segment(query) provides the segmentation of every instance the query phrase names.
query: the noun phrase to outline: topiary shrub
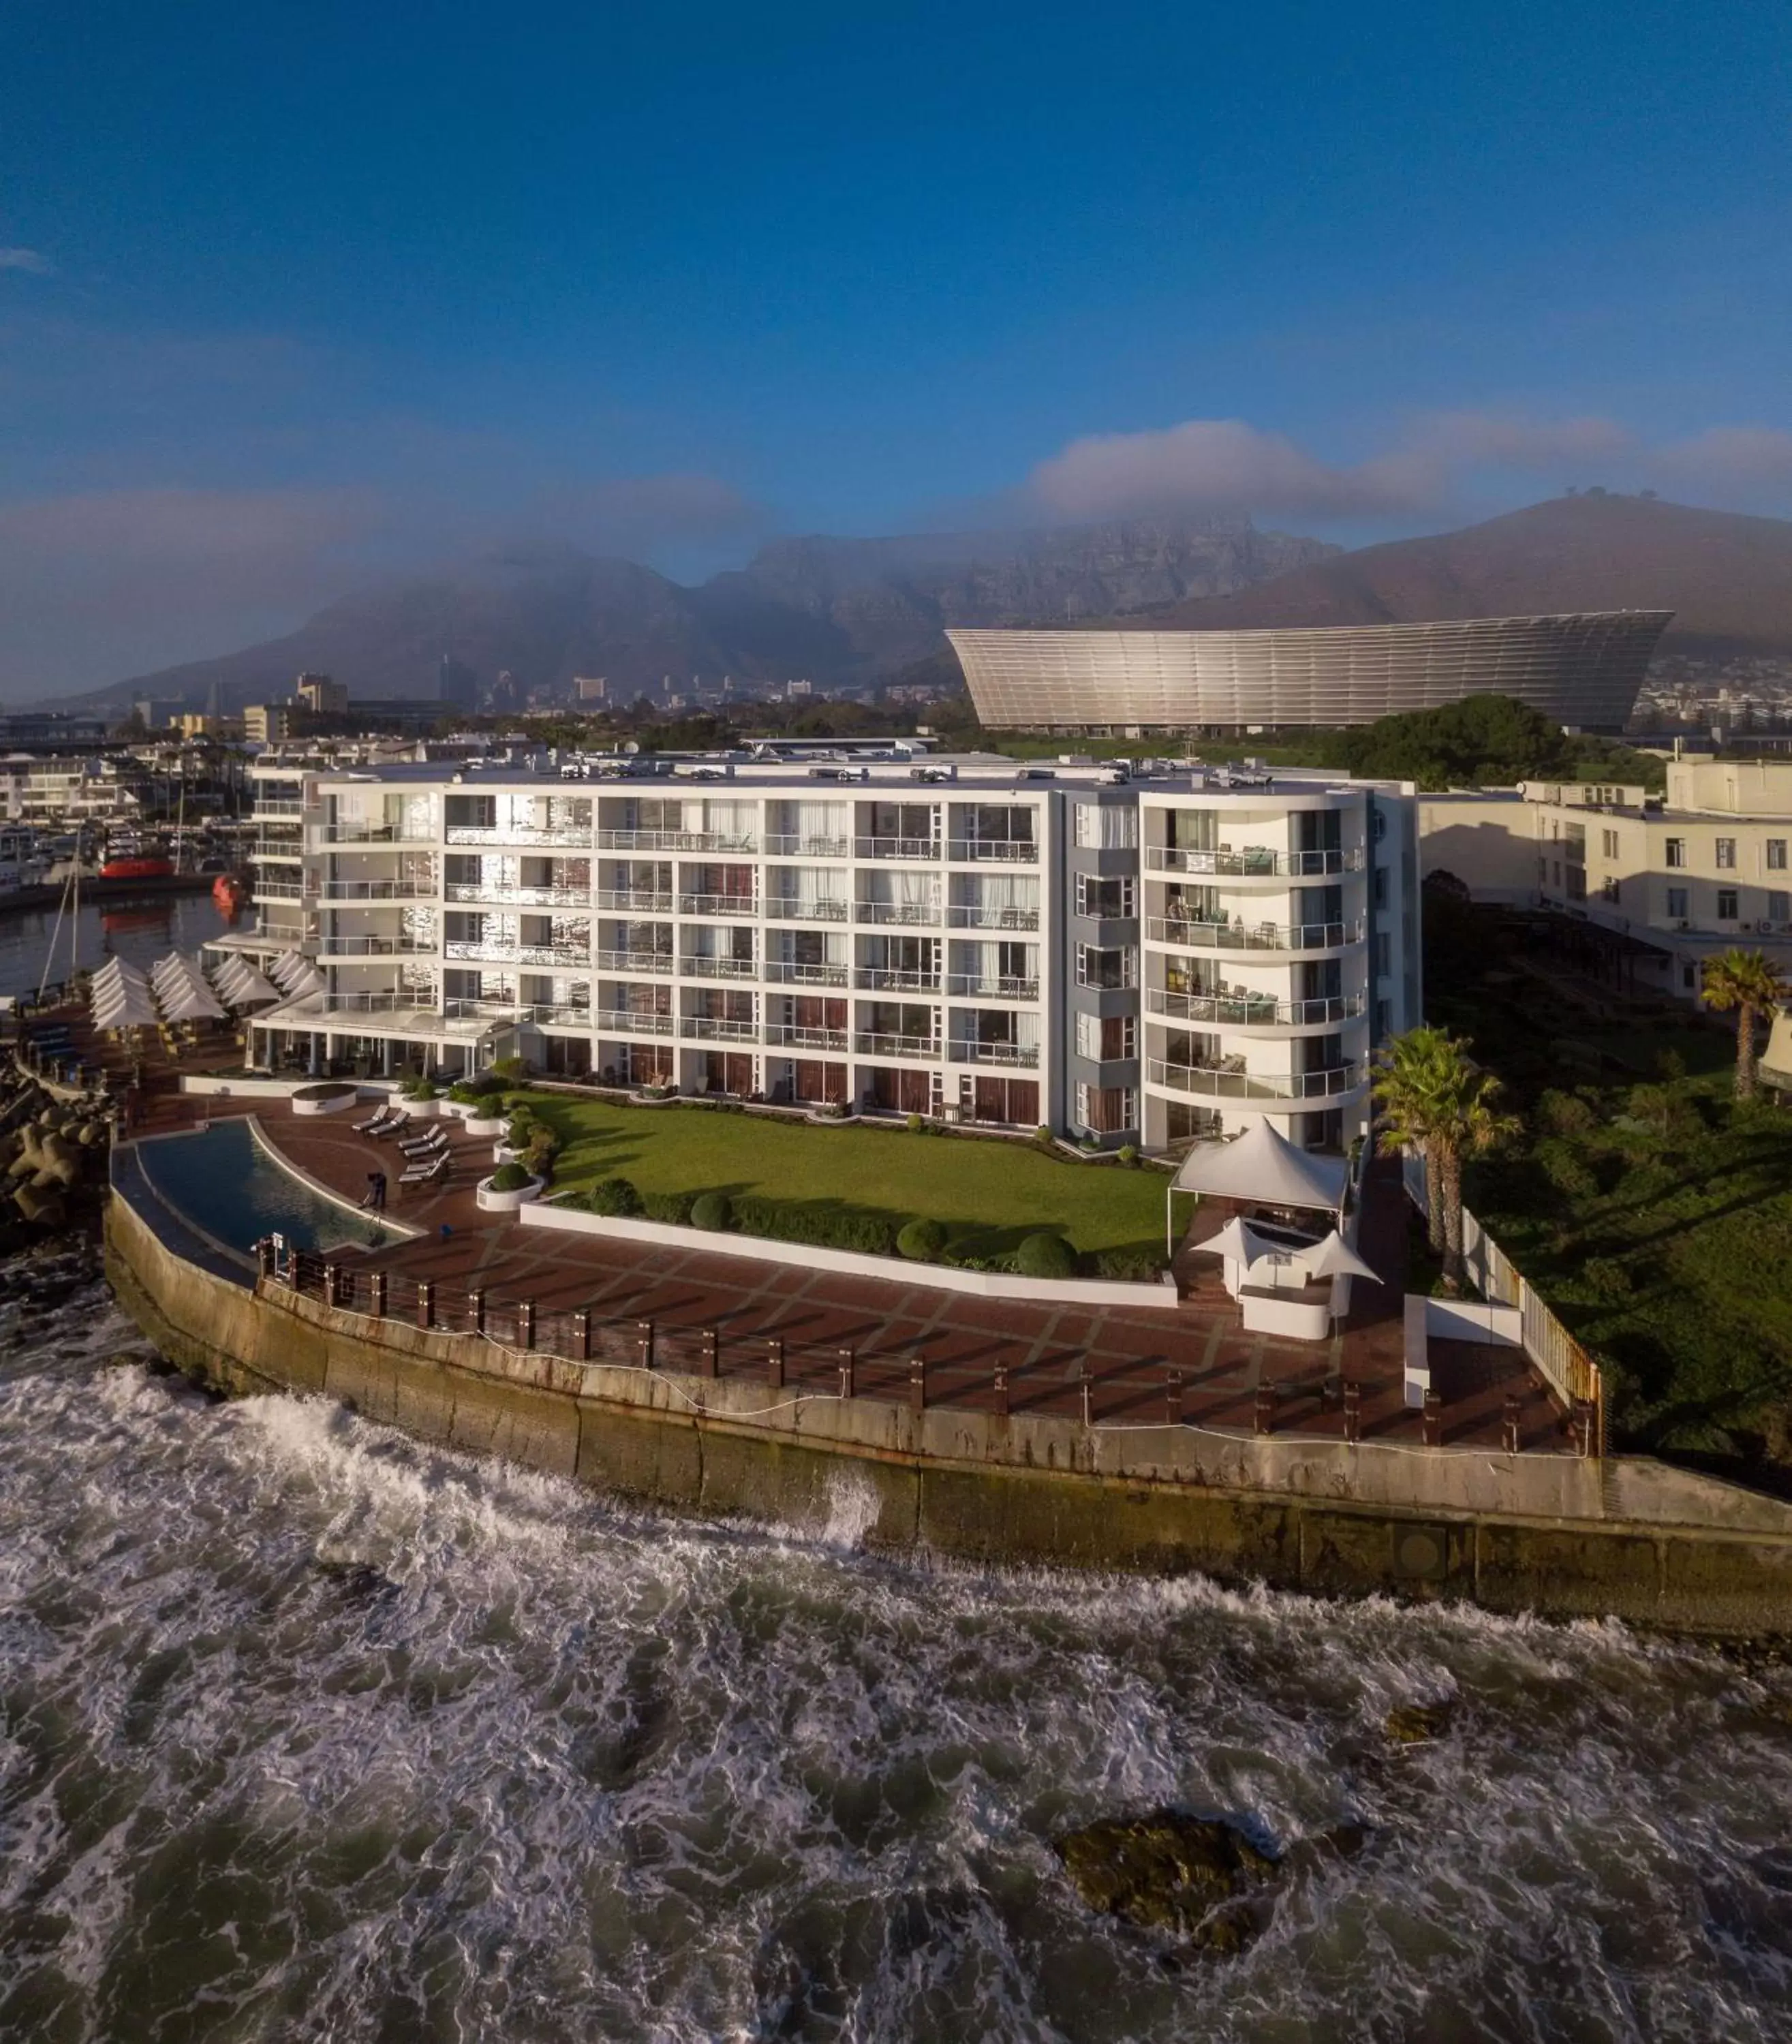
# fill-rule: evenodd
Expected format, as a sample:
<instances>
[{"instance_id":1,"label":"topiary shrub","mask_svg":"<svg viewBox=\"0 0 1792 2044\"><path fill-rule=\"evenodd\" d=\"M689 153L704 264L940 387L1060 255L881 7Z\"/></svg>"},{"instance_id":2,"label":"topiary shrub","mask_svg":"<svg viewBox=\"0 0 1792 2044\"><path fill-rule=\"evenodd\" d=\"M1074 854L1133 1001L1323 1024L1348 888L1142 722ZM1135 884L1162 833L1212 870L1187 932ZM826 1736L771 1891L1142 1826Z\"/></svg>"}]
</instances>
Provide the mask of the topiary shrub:
<instances>
[{"instance_id":1,"label":"topiary shrub","mask_svg":"<svg viewBox=\"0 0 1792 2044\"><path fill-rule=\"evenodd\" d=\"M729 1228L733 1216L733 1208L728 1196L720 1192L707 1192L694 1199L690 1216L690 1224L697 1228L713 1231L725 1231Z\"/></svg>"},{"instance_id":2,"label":"topiary shrub","mask_svg":"<svg viewBox=\"0 0 1792 2044\"><path fill-rule=\"evenodd\" d=\"M524 1161L533 1174L544 1178L552 1178L553 1164L560 1147L560 1140L551 1130L538 1128L533 1133L525 1151Z\"/></svg>"},{"instance_id":3,"label":"topiary shrub","mask_svg":"<svg viewBox=\"0 0 1792 2044\"><path fill-rule=\"evenodd\" d=\"M946 1246L947 1232L941 1223L930 1218L917 1218L903 1227L897 1235L897 1248L901 1255L911 1260L930 1262L936 1259Z\"/></svg>"},{"instance_id":4,"label":"topiary shrub","mask_svg":"<svg viewBox=\"0 0 1792 2044\"><path fill-rule=\"evenodd\" d=\"M413 1101L421 1101L433 1100L437 1097L437 1089L433 1082L425 1077L416 1077L407 1082L402 1089L404 1097Z\"/></svg>"},{"instance_id":5,"label":"topiary shrub","mask_svg":"<svg viewBox=\"0 0 1792 2044\"><path fill-rule=\"evenodd\" d=\"M917 1112L909 1112L906 1118L906 1127L908 1132L913 1134L923 1133L926 1126L924 1117Z\"/></svg>"},{"instance_id":6,"label":"topiary shrub","mask_svg":"<svg viewBox=\"0 0 1792 2044\"><path fill-rule=\"evenodd\" d=\"M589 1189L585 1201L587 1209L595 1214L621 1217L632 1217L641 1215L645 1208L640 1195L633 1183L622 1177L611 1177L598 1181Z\"/></svg>"},{"instance_id":7,"label":"topiary shrub","mask_svg":"<svg viewBox=\"0 0 1792 2044\"><path fill-rule=\"evenodd\" d=\"M1139 1152L1136 1145L1128 1143L1121 1146L1116 1154L1118 1163L1124 1167L1136 1168L1139 1162Z\"/></svg>"},{"instance_id":8,"label":"topiary shrub","mask_svg":"<svg viewBox=\"0 0 1792 2044\"><path fill-rule=\"evenodd\" d=\"M1041 1124L1035 1128L1033 1140L1042 1147L1049 1147L1052 1145L1053 1132L1049 1124Z\"/></svg>"},{"instance_id":9,"label":"topiary shrub","mask_svg":"<svg viewBox=\"0 0 1792 2044\"><path fill-rule=\"evenodd\" d=\"M648 1217L656 1221L678 1225L689 1225L691 1222L696 1195L688 1192L649 1193L643 1196L645 1212Z\"/></svg>"},{"instance_id":10,"label":"topiary shrub","mask_svg":"<svg viewBox=\"0 0 1792 2044\"><path fill-rule=\"evenodd\" d=\"M538 1126L533 1115L523 1111L513 1114L506 1129L506 1141L510 1147L520 1150L526 1147L536 1134Z\"/></svg>"},{"instance_id":11,"label":"topiary shrub","mask_svg":"<svg viewBox=\"0 0 1792 2044\"><path fill-rule=\"evenodd\" d=\"M521 1162L511 1162L501 1165L492 1175L490 1183L493 1191L505 1192L518 1189L529 1185L533 1175Z\"/></svg>"},{"instance_id":12,"label":"topiary shrub","mask_svg":"<svg viewBox=\"0 0 1792 2044\"><path fill-rule=\"evenodd\" d=\"M1067 1278L1075 1274L1075 1254L1059 1235L1041 1231L1026 1236L1019 1245L1015 1255L1016 1269L1022 1274L1038 1278Z\"/></svg>"}]
</instances>

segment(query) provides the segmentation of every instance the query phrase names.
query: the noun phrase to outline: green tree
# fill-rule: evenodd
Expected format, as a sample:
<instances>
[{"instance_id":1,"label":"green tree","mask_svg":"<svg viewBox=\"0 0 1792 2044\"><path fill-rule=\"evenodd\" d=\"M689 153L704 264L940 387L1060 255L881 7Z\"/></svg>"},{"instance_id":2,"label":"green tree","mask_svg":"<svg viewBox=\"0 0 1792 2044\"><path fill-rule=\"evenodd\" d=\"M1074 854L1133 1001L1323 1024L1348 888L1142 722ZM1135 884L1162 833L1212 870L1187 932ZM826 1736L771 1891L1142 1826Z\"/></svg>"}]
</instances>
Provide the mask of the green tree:
<instances>
[{"instance_id":1,"label":"green tree","mask_svg":"<svg viewBox=\"0 0 1792 2044\"><path fill-rule=\"evenodd\" d=\"M1501 1082L1469 1058L1467 1043L1429 1025L1395 1038L1382 1055L1374 1091L1386 1132L1425 1160L1432 1247L1441 1250L1446 1289L1459 1292L1463 1276L1462 1175L1465 1160L1493 1149L1517 1132L1517 1119L1498 1110Z\"/></svg>"},{"instance_id":2,"label":"green tree","mask_svg":"<svg viewBox=\"0 0 1792 2044\"><path fill-rule=\"evenodd\" d=\"M1792 998L1792 988L1762 951L1732 949L1705 959L1703 968L1703 996L1707 1005L1721 1011L1736 1011L1736 1096L1740 1099L1752 1099L1758 1089L1756 1032L1759 1021Z\"/></svg>"}]
</instances>

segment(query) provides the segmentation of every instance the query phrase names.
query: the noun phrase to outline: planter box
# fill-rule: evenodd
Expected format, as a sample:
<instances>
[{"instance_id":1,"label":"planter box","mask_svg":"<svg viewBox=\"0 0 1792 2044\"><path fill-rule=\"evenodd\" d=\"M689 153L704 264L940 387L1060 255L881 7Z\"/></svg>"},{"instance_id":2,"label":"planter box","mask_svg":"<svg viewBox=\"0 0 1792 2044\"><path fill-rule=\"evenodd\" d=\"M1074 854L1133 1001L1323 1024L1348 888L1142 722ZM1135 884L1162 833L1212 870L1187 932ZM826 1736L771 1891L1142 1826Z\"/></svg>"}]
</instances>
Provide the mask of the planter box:
<instances>
[{"instance_id":1,"label":"planter box","mask_svg":"<svg viewBox=\"0 0 1792 2044\"><path fill-rule=\"evenodd\" d=\"M352 1108L359 1104L360 1089L353 1082L344 1082L304 1086L290 1096L290 1107L294 1116L313 1116L329 1115Z\"/></svg>"},{"instance_id":2,"label":"planter box","mask_svg":"<svg viewBox=\"0 0 1792 2044\"><path fill-rule=\"evenodd\" d=\"M463 1116L467 1132L470 1135L479 1137L496 1137L502 1135L509 1125L507 1117L502 1116L486 1116L474 1112Z\"/></svg>"},{"instance_id":3,"label":"planter box","mask_svg":"<svg viewBox=\"0 0 1792 2044\"><path fill-rule=\"evenodd\" d=\"M479 1210L493 1212L513 1212L536 1200L544 1189L547 1181L533 1178L527 1185L507 1190L495 1190L490 1178L480 1181L476 1189L476 1201Z\"/></svg>"}]
</instances>

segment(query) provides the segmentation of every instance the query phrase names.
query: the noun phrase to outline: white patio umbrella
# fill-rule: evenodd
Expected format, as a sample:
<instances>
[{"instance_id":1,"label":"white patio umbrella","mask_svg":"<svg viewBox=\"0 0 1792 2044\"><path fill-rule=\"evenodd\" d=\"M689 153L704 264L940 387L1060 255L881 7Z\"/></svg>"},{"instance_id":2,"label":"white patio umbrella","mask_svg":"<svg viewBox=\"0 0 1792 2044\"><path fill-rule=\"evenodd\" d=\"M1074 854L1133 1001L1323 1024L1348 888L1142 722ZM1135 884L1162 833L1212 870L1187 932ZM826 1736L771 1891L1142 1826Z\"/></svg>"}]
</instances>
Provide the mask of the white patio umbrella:
<instances>
[{"instance_id":1,"label":"white patio umbrella","mask_svg":"<svg viewBox=\"0 0 1792 2044\"><path fill-rule=\"evenodd\" d=\"M1376 1280L1379 1275L1335 1229L1312 1246L1297 1252L1297 1260L1303 1266L1310 1278L1321 1278L1346 1274Z\"/></svg>"},{"instance_id":2,"label":"white patio umbrella","mask_svg":"<svg viewBox=\"0 0 1792 2044\"><path fill-rule=\"evenodd\" d=\"M298 999L324 991L325 983L323 974L308 961L304 961L301 970L290 975L284 983L283 991L287 999Z\"/></svg>"},{"instance_id":3,"label":"white patio umbrella","mask_svg":"<svg viewBox=\"0 0 1792 2044\"><path fill-rule=\"evenodd\" d=\"M1241 1217L1234 1214L1215 1235L1194 1246L1196 1249L1215 1252L1230 1261L1248 1266L1266 1254L1269 1246L1248 1228Z\"/></svg>"},{"instance_id":4,"label":"white patio umbrella","mask_svg":"<svg viewBox=\"0 0 1792 2044\"><path fill-rule=\"evenodd\" d=\"M193 981L179 988L171 987L164 993L162 1005L164 1018L171 1021L225 1019L226 1011L202 982Z\"/></svg>"},{"instance_id":5,"label":"white patio umbrella","mask_svg":"<svg viewBox=\"0 0 1792 2044\"><path fill-rule=\"evenodd\" d=\"M267 977L283 989L290 989L293 982L312 969L309 960L302 952L294 947L283 953L271 962L267 970Z\"/></svg>"},{"instance_id":6,"label":"white patio umbrella","mask_svg":"<svg viewBox=\"0 0 1792 2044\"><path fill-rule=\"evenodd\" d=\"M137 967L115 956L95 970L92 977L92 984L96 989L127 984L147 990L148 983L146 976Z\"/></svg>"},{"instance_id":7,"label":"white patio umbrella","mask_svg":"<svg viewBox=\"0 0 1792 2044\"><path fill-rule=\"evenodd\" d=\"M216 989L232 1008L242 1008L282 999L279 991L261 974L246 965L238 965L229 971L227 983L225 974L219 974Z\"/></svg>"},{"instance_id":8,"label":"white patio umbrella","mask_svg":"<svg viewBox=\"0 0 1792 2044\"><path fill-rule=\"evenodd\" d=\"M146 990L126 984L95 1001L94 1012L95 1026L104 1030L156 1026L160 1018Z\"/></svg>"}]
</instances>

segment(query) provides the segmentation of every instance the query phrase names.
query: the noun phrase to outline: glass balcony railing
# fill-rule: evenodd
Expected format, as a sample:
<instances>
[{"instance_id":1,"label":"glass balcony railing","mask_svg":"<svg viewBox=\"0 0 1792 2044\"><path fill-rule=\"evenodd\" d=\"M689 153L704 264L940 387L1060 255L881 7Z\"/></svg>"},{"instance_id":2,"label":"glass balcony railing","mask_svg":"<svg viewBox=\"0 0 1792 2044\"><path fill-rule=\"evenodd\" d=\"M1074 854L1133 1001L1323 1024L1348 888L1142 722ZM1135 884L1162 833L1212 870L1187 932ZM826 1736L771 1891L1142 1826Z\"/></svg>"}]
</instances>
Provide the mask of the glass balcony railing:
<instances>
[{"instance_id":1,"label":"glass balcony railing","mask_svg":"<svg viewBox=\"0 0 1792 2044\"><path fill-rule=\"evenodd\" d=\"M1264 1074L1242 1069L1242 1059L1214 1066L1186 1065L1152 1058L1147 1062L1149 1083L1182 1093L1243 1101L1293 1101L1329 1097L1349 1092L1364 1082L1365 1068L1359 1062L1302 1074Z\"/></svg>"},{"instance_id":2,"label":"glass balcony railing","mask_svg":"<svg viewBox=\"0 0 1792 2044\"><path fill-rule=\"evenodd\" d=\"M1148 918L1147 939L1194 951L1294 952L1340 948L1363 941L1366 928L1363 920L1290 926L1198 920L1192 918Z\"/></svg>"},{"instance_id":3,"label":"glass balcony railing","mask_svg":"<svg viewBox=\"0 0 1792 2044\"><path fill-rule=\"evenodd\" d=\"M936 970L930 972L912 970L875 967L856 967L853 976L855 986L861 989L938 993L941 987L941 974Z\"/></svg>"},{"instance_id":4,"label":"glass balcony railing","mask_svg":"<svg viewBox=\"0 0 1792 2044\"><path fill-rule=\"evenodd\" d=\"M1037 1067L1040 1051L1036 1045L1025 1045L1010 1042L962 1039L953 1041L949 1047L950 1058L956 1062L994 1064L1029 1068Z\"/></svg>"},{"instance_id":5,"label":"glass balcony railing","mask_svg":"<svg viewBox=\"0 0 1792 2044\"><path fill-rule=\"evenodd\" d=\"M452 846L540 844L589 849L594 836L590 826L513 824L495 824L490 825L448 825L444 831L445 843Z\"/></svg>"},{"instance_id":6,"label":"glass balcony railing","mask_svg":"<svg viewBox=\"0 0 1792 2044\"><path fill-rule=\"evenodd\" d=\"M329 901L387 901L436 899L437 891L435 881L386 880L368 881L325 880L315 889L320 898Z\"/></svg>"},{"instance_id":7,"label":"glass balcony railing","mask_svg":"<svg viewBox=\"0 0 1792 2044\"><path fill-rule=\"evenodd\" d=\"M598 970L629 976L636 974L671 975L676 970L676 959L671 952L624 951L600 948L594 955Z\"/></svg>"},{"instance_id":8,"label":"glass balcony railing","mask_svg":"<svg viewBox=\"0 0 1792 2044\"><path fill-rule=\"evenodd\" d=\"M844 987L848 983L849 969L844 962L805 962L773 959L766 962L762 977L771 982Z\"/></svg>"},{"instance_id":9,"label":"glass balcony railing","mask_svg":"<svg viewBox=\"0 0 1792 2044\"><path fill-rule=\"evenodd\" d=\"M1237 850L1208 850L1148 845L1144 849L1146 870L1246 879L1322 877L1363 870L1366 856L1363 847L1289 852L1267 847L1245 847Z\"/></svg>"},{"instance_id":10,"label":"glass balcony railing","mask_svg":"<svg viewBox=\"0 0 1792 2044\"><path fill-rule=\"evenodd\" d=\"M753 853L757 850L757 833L690 832L681 830L600 828L595 834L598 850L694 853L736 852Z\"/></svg>"},{"instance_id":11,"label":"glass balcony railing","mask_svg":"<svg viewBox=\"0 0 1792 2044\"><path fill-rule=\"evenodd\" d=\"M594 894L595 906L603 911L667 915L674 911L676 898L671 892L642 889L599 889Z\"/></svg>"},{"instance_id":12,"label":"glass balcony railing","mask_svg":"<svg viewBox=\"0 0 1792 2044\"><path fill-rule=\"evenodd\" d=\"M532 1004L518 1009L519 1018L545 1028L570 1028L589 1029L594 1026L594 1011L587 1006L574 1004Z\"/></svg>"},{"instance_id":13,"label":"glass balcony railing","mask_svg":"<svg viewBox=\"0 0 1792 2044\"><path fill-rule=\"evenodd\" d=\"M953 839L948 844L948 859L954 863L998 862L1016 863L1036 863L1039 855L1038 843L1031 840L972 839Z\"/></svg>"},{"instance_id":14,"label":"glass balcony railing","mask_svg":"<svg viewBox=\"0 0 1792 2044\"><path fill-rule=\"evenodd\" d=\"M940 840L917 836L856 836L853 841L853 855L859 859L937 861L943 848Z\"/></svg>"},{"instance_id":15,"label":"glass balcony railing","mask_svg":"<svg viewBox=\"0 0 1792 2044\"><path fill-rule=\"evenodd\" d=\"M528 945L482 939L450 939L443 947L443 954L448 959L535 966L589 966L591 954L587 947L574 945Z\"/></svg>"},{"instance_id":16,"label":"glass balcony railing","mask_svg":"<svg viewBox=\"0 0 1792 2044\"><path fill-rule=\"evenodd\" d=\"M880 1058L939 1059L941 1049L940 1040L915 1036L860 1032L853 1035L853 1049L859 1055Z\"/></svg>"},{"instance_id":17,"label":"glass balcony railing","mask_svg":"<svg viewBox=\"0 0 1792 2044\"><path fill-rule=\"evenodd\" d=\"M772 895L767 897L764 909L767 919L778 920L845 922L850 911L846 901L829 898L806 900L791 897Z\"/></svg>"},{"instance_id":18,"label":"glass balcony railing","mask_svg":"<svg viewBox=\"0 0 1792 2044\"><path fill-rule=\"evenodd\" d=\"M858 922L875 924L937 926L941 920L941 905L938 901L902 902L861 900L855 904L854 915Z\"/></svg>"},{"instance_id":19,"label":"glass balcony railing","mask_svg":"<svg viewBox=\"0 0 1792 2044\"><path fill-rule=\"evenodd\" d=\"M989 977L976 974L955 974L948 976L947 992L958 997L1036 1001L1039 997L1040 983L1036 978L1008 977Z\"/></svg>"},{"instance_id":20,"label":"glass balcony railing","mask_svg":"<svg viewBox=\"0 0 1792 2044\"><path fill-rule=\"evenodd\" d=\"M592 1018L595 1028L606 1034L618 1035L653 1035L670 1036L674 1034L675 1020L670 1014L610 1009L596 1011Z\"/></svg>"},{"instance_id":21,"label":"glass balcony railing","mask_svg":"<svg viewBox=\"0 0 1792 2044\"><path fill-rule=\"evenodd\" d=\"M380 957L398 955L435 955L437 948L434 940L380 936L336 936L325 933L318 941L318 955L330 958Z\"/></svg>"},{"instance_id":22,"label":"glass balcony railing","mask_svg":"<svg viewBox=\"0 0 1792 2044\"><path fill-rule=\"evenodd\" d=\"M832 859L846 859L852 855L852 841L849 837L782 833L768 834L764 844L767 855L774 857L808 857Z\"/></svg>"},{"instance_id":23,"label":"glass balcony railing","mask_svg":"<svg viewBox=\"0 0 1792 2044\"><path fill-rule=\"evenodd\" d=\"M807 1025L767 1024L763 1031L763 1039L767 1046L793 1049L842 1052L848 1051L849 1037L848 1031Z\"/></svg>"},{"instance_id":24,"label":"glass balcony railing","mask_svg":"<svg viewBox=\"0 0 1792 2044\"><path fill-rule=\"evenodd\" d=\"M680 956L678 969L681 976L708 979L755 979L760 976L757 960L723 956L692 955Z\"/></svg>"},{"instance_id":25,"label":"glass balcony railing","mask_svg":"<svg viewBox=\"0 0 1792 2044\"><path fill-rule=\"evenodd\" d=\"M679 912L685 915L752 918L759 914L759 904L754 897L697 893L681 893L678 897Z\"/></svg>"},{"instance_id":26,"label":"glass balcony railing","mask_svg":"<svg viewBox=\"0 0 1792 2044\"><path fill-rule=\"evenodd\" d=\"M402 824L340 823L311 825L307 835L311 842L320 844L362 846L375 848L392 845L429 845L437 842L438 833L433 827L419 831Z\"/></svg>"},{"instance_id":27,"label":"glass balcony railing","mask_svg":"<svg viewBox=\"0 0 1792 2044\"><path fill-rule=\"evenodd\" d=\"M1152 988L1147 993L1148 1010L1167 1018L1213 1026L1295 1028L1338 1023L1361 1016L1366 1011L1366 997L1362 994L1325 997L1289 1002L1271 995L1237 992L1218 993L1185 993Z\"/></svg>"},{"instance_id":28,"label":"glass balcony railing","mask_svg":"<svg viewBox=\"0 0 1792 2044\"><path fill-rule=\"evenodd\" d=\"M688 1016L679 1018L679 1032L681 1037L692 1039L747 1042L757 1041L759 1027L754 1020Z\"/></svg>"},{"instance_id":29,"label":"glass balcony railing","mask_svg":"<svg viewBox=\"0 0 1792 2044\"><path fill-rule=\"evenodd\" d=\"M594 901L593 890L587 886L503 885L479 882L448 882L443 892L448 902L525 907L590 907Z\"/></svg>"},{"instance_id":30,"label":"glass balcony railing","mask_svg":"<svg viewBox=\"0 0 1792 2044\"><path fill-rule=\"evenodd\" d=\"M1037 930L1040 924L1040 912L1036 907L998 906L979 903L953 903L949 909L948 921L952 927L988 928L1006 930Z\"/></svg>"}]
</instances>

